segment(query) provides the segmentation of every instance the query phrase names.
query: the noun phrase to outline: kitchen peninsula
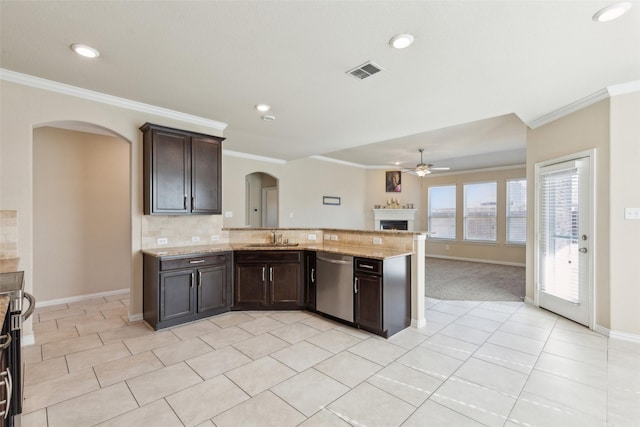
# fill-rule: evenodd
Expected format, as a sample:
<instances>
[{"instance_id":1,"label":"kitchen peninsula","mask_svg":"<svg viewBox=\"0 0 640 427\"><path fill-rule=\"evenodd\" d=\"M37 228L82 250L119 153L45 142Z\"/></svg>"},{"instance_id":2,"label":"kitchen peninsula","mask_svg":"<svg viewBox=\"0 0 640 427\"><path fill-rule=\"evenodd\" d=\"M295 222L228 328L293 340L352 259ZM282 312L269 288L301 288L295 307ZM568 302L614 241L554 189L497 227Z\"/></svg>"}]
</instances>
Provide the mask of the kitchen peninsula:
<instances>
[{"instance_id":1,"label":"kitchen peninsula","mask_svg":"<svg viewBox=\"0 0 640 427\"><path fill-rule=\"evenodd\" d=\"M144 263L144 320L156 329L167 327L232 310L254 309L306 309L334 318L315 308L316 253L338 254L352 257L354 269L349 265L349 290L353 285L354 303L354 316L343 320L347 323L387 337L410 325L418 327L424 324L424 256L425 233L397 231L374 231L331 229L275 228L251 229L223 229L220 244L143 249Z\"/></svg>"}]
</instances>

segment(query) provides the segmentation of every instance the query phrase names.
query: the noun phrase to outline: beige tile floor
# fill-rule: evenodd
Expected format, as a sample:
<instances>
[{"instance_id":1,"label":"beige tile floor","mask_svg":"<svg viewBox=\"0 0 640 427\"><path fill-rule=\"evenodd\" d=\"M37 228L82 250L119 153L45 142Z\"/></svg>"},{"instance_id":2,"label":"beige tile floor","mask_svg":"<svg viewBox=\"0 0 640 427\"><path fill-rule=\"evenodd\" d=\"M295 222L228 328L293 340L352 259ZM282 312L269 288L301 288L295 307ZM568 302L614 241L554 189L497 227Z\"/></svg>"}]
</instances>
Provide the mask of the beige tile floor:
<instances>
[{"instance_id":1,"label":"beige tile floor","mask_svg":"<svg viewBox=\"0 0 640 427\"><path fill-rule=\"evenodd\" d=\"M511 426L640 426L640 345L605 337L552 314L521 303L426 300L427 325L419 330L410 328L387 340L335 323L308 312L233 312L155 333L143 323L127 323L127 294L38 309L34 315L36 344L25 348L24 426L74 427L87 426L221 426Z\"/></svg>"}]
</instances>

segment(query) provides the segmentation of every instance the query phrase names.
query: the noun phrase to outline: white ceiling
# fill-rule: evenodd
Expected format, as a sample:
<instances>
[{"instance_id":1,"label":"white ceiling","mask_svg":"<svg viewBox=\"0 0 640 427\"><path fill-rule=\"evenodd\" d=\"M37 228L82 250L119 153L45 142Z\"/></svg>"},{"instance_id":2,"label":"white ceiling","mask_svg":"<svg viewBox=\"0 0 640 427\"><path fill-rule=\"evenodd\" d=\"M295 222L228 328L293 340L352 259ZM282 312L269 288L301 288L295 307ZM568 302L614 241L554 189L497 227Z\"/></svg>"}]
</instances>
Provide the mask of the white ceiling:
<instances>
[{"instance_id":1,"label":"white ceiling","mask_svg":"<svg viewBox=\"0 0 640 427\"><path fill-rule=\"evenodd\" d=\"M613 23L595 23L590 17L610 1L107 1L1 1L1 68L10 70L227 123L225 149L287 160L319 155L370 166L392 165L396 161L409 168L419 162L418 148L425 148L425 161L458 170L523 163L527 123L611 85L640 80L640 4L637 0L629 13ZM385 70L365 80L357 80L344 72L371 59ZM78 57L68 47L75 42L90 44L102 53L97 61ZM417 41L408 49L394 50L387 43L394 34L411 32ZM263 121L253 106L262 102L272 105L273 122Z\"/></svg>"}]
</instances>

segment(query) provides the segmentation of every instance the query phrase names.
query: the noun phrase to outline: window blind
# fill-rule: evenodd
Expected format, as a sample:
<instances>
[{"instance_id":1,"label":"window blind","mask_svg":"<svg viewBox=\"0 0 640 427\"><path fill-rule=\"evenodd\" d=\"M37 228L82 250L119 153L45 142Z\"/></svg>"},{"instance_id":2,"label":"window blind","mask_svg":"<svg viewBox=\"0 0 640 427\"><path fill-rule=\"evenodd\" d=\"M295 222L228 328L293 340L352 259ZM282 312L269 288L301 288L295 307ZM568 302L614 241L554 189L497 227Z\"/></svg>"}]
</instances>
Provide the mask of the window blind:
<instances>
[{"instance_id":1,"label":"window blind","mask_svg":"<svg viewBox=\"0 0 640 427\"><path fill-rule=\"evenodd\" d=\"M497 188L497 182L464 184L464 239L470 241L496 241Z\"/></svg>"},{"instance_id":2,"label":"window blind","mask_svg":"<svg viewBox=\"0 0 640 427\"><path fill-rule=\"evenodd\" d=\"M447 239L456 240L456 185L448 185L446 186L433 186L428 188L428 230L431 237L439 239Z\"/></svg>"},{"instance_id":3,"label":"window blind","mask_svg":"<svg viewBox=\"0 0 640 427\"><path fill-rule=\"evenodd\" d=\"M571 302L579 303L579 226L578 167L546 173L542 173L540 183L541 216L540 221L540 287L542 291Z\"/></svg>"},{"instance_id":4,"label":"window blind","mask_svg":"<svg viewBox=\"0 0 640 427\"><path fill-rule=\"evenodd\" d=\"M506 218L506 239L507 243L524 244L526 241L526 223L527 201L527 183L526 179L519 179L515 180L506 180L506 203L507 207Z\"/></svg>"}]
</instances>

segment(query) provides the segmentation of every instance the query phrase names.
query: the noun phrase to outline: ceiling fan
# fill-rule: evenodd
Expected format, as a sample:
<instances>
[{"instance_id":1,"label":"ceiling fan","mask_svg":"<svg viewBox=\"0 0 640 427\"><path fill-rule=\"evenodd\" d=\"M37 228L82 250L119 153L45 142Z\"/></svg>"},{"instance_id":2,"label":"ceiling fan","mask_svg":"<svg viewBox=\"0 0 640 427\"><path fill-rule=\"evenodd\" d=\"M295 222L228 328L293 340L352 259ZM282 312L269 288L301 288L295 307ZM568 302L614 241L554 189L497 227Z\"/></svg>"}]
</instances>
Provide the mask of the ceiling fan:
<instances>
[{"instance_id":1,"label":"ceiling fan","mask_svg":"<svg viewBox=\"0 0 640 427\"><path fill-rule=\"evenodd\" d=\"M416 173L419 177L423 177L427 175L432 173L432 171L445 171L451 169L448 167L436 167L432 164L425 164L423 161L423 153L424 149L419 149L421 159L419 164L412 171Z\"/></svg>"}]
</instances>

